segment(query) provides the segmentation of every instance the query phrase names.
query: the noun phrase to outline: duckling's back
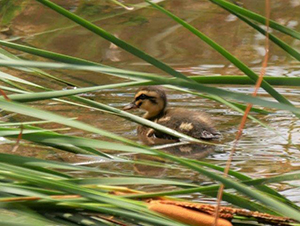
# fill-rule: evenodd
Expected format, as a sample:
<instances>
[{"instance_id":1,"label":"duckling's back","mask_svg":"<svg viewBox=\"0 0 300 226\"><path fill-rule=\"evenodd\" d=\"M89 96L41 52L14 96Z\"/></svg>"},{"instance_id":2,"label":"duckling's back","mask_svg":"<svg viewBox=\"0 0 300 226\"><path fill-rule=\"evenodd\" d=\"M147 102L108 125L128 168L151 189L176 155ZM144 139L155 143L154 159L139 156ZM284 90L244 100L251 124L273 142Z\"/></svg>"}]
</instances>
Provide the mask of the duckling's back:
<instances>
[{"instance_id":1,"label":"duckling's back","mask_svg":"<svg viewBox=\"0 0 300 226\"><path fill-rule=\"evenodd\" d=\"M212 121L206 113L194 111L190 111L183 109L167 109L162 117L155 120L158 123L165 126L195 138L202 139L216 139L220 137L220 133L214 128ZM164 136L162 133L157 132L155 134L157 137Z\"/></svg>"}]
</instances>

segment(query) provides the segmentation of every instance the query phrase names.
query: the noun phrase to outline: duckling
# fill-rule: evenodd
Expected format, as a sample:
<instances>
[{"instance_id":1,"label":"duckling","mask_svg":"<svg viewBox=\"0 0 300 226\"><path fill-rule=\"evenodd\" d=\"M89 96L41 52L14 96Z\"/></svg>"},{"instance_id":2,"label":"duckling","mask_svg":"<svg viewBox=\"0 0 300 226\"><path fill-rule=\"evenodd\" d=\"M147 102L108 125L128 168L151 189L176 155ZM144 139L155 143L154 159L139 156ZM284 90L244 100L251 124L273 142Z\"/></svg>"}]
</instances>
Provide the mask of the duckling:
<instances>
[{"instance_id":1,"label":"duckling","mask_svg":"<svg viewBox=\"0 0 300 226\"><path fill-rule=\"evenodd\" d=\"M212 122L208 115L202 112L191 111L181 108L172 109L167 107L167 97L165 91L159 86L146 86L138 89L135 95L133 102L123 108L126 110L139 108L147 112L142 117L192 137L205 140L216 139L220 137L220 133L213 127ZM180 140L176 137L172 136L142 125L139 125L137 129L138 136L140 141L147 145L155 145L178 142Z\"/></svg>"}]
</instances>

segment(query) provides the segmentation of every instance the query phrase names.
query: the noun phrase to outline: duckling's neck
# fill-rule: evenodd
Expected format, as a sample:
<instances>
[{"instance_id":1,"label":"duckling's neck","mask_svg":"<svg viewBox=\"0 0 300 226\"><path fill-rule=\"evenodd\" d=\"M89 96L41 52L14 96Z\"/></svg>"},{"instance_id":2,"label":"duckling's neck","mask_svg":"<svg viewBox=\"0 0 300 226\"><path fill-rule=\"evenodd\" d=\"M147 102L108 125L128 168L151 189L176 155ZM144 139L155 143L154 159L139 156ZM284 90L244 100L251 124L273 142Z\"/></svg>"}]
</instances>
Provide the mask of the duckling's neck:
<instances>
[{"instance_id":1,"label":"duckling's neck","mask_svg":"<svg viewBox=\"0 0 300 226\"><path fill-rule=\"evenodd\" d=\"M153 121L158 118L162 117L164 115L165 111L165 109L161 109L160 111L149 111L144 114L143 118Z\"/></svg>"}]
</instances>

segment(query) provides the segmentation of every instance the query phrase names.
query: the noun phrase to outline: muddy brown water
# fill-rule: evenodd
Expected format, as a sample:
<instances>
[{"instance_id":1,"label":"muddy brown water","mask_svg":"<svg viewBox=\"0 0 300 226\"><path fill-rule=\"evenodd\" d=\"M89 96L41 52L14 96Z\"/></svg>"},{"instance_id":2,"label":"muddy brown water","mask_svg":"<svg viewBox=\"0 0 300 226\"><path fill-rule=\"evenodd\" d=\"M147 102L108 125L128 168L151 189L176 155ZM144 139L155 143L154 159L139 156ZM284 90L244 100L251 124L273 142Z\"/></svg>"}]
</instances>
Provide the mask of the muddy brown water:
<instances>
[{"instance_id":1,"label":"muddy brown water","mask_svg":"<svg viewBox=\"0 0 300 226\"><path fill-rule=\"evenodd\" d=\"M124 10L108 1L56 1L55 2L72 11L86 18L120 38L130 43L187 75L242 75L240 71L203 42L167 17L154 9L146 8L124 12ZM125 69L163 74L162 72L85 29L77 25L34 1L24 1L13 0L4 2L0 11L0 39L5 40L14 40L19 43L78 57ZM274 111L269 115L254 114L254 116L275 129L281 136L249 120L244 130L244 134L234 155L231 168L254 178L273 176L300 170L300 151L291 144L300 144L300 120L285 111ZM207 1L163 1L163 6L190 23L220 44L258 73L260 69L264 53L264 37L233 16ZM217 127L224 135L221 142L229 146L232 144L242 116L223 105L216 102L173 90L168 90L169 106L174 107L183 107L191 110L207 112L211 115ZM37 102L35 106L46 110L50 110L68 117L77 117L87 123L136 141L136 124L115 116L71 106L53 101ZM118 163L97 163L103 167L112 170L164 178L177 178L182 180L209 183L206 178L189 170L183 169L164 169L146 166L135 166ZM300 77L300 63L271 42L267 75L272 76ZM296 0L273 0L271 18L284 25L300 31L300 2ZM96 73L77 71L67 71L47 70L51 74L81 86L89 86L121 82L123 79ZM131 101L136 88L122 88L101 91L88 95L92 99L119 108ZM59 159L71 162L81 162L78 156L32 146L21 146L18 151L19 154L51 159ZM299 180L272 185L293 201L300 204ZM210 149L204 161L224 167L229 154L230 147ZM1 68L1 70L53 89L65 88L61 84L14 70ZM299 107L300 92L298 87L277 87L278 91ZM258 13L264 14L264 0L240 0L241 5ZM294 48L300 50L300 41L274 31L272 32ZM252 86L228 86L221 88L248 94L254 90ZM64 133L95 138L99 137L77 130L72 130ZM181 197L197 200L201 199L210 202L214 199L194 194ZM139 186L134 188L152 191L170 188L169 187L147 186ZM18 56L34 60L42 60L41 58L14 51ZM3 150L8 153L12 146L2 144ZM263 97L268 97L261 89L258 94ZM48 125L47 128L61 128L57 125ZM14 116L20 120L26 120L24 116ZM139 3L139 1L126 1L126 3ZM9 122L9 116L1 119ZM198 158L198 152L191 158Z\"/></svg>"}]
</instances>

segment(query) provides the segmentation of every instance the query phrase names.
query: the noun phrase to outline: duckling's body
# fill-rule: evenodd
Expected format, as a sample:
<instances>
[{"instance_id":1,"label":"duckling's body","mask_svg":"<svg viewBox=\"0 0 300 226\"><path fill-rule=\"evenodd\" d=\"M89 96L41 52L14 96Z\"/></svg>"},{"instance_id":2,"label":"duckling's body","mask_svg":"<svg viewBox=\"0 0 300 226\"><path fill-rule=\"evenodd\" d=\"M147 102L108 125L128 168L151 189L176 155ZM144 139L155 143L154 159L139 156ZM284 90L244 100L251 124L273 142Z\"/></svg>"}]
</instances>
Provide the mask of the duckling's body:
<instances>
[{"instance_id":1,"label":"duckling's body","mask_svg":"<svg viewBox=\"0 0 300 226\"><path fill-rule=\"evenodd\" d=\"M211 120L207 114L202 112L191 111L181 108L168 108L166 95L162 88L157 86L141 87L136 93L134 101L123 109L128 110L134 108L139 108L147 111L143 117L147 119L192 137L199 139L206 139L206 140L219 138L220 134L213 126ZM150 145L154 145L178 142L178 138L155 130L146 126L140 125L137 130L139 139L145 144Z\"/></svg>"}]
</instances>

